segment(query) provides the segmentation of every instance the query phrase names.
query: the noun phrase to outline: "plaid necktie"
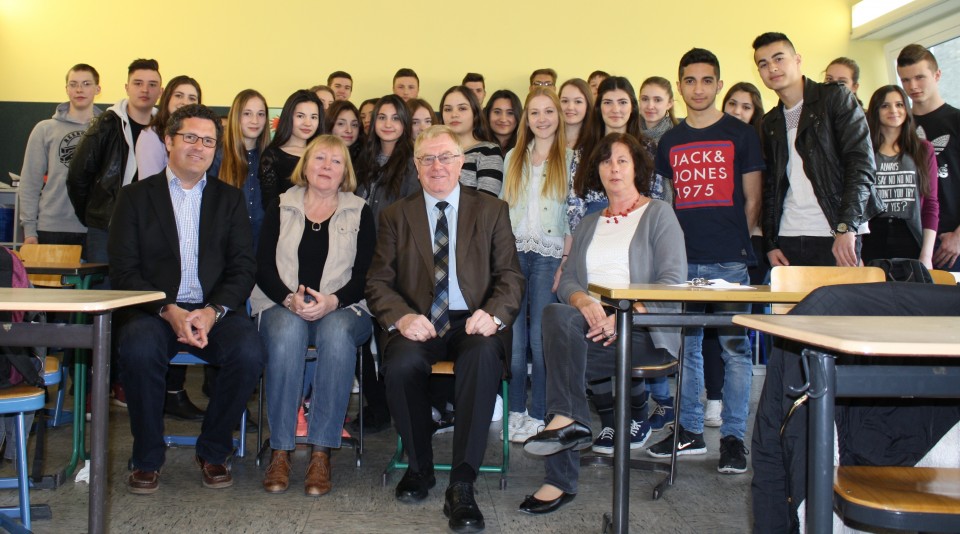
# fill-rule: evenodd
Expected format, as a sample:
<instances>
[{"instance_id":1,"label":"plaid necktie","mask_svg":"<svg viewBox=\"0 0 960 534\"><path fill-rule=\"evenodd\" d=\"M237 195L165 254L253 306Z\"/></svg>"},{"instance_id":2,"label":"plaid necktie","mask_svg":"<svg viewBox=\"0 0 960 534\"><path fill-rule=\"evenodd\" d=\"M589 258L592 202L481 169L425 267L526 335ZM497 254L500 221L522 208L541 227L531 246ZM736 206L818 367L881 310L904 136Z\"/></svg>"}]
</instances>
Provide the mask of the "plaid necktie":
<instances>
[{"instance_id":1,"label":"plaid necktie","mask_svg":"<svg viewBox=\"0 0 960 534\"><path fill-rule=\"evenodd\" d=\"M448 274L449 266L449 245L448 224L444 209L449 205L446 201L440 201L435 205L439 212L434 236L435 296L431 309L431 320L439 337L443 336L450 328L450 324L448 312L449 308L449 278Z\"/></svg>"}]
</instances>

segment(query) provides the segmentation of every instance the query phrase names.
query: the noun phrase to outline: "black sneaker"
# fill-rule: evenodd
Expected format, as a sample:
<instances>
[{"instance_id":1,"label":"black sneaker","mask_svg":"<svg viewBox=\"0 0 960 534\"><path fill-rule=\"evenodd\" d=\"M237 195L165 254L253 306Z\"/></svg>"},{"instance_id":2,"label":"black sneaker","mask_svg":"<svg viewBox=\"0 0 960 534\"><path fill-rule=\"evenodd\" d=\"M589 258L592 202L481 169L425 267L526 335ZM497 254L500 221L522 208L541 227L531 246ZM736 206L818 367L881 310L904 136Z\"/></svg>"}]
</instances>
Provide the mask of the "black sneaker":
<instances>
[{"instance_id":1,"label":"black sneaker","mask_svg":"<svg viewBox=\"0 0 960 534\"><path fill-rule=\"evenodd\" d=\"M720 441L720 459L718 465L718 472L726 474L741 474L747 472L747 465L745 455L750 453L744 445L743 441L733 436L725 436Z\"/></svg>"},{"instance_id":2,"label":"black sneaker","mask_svg":"<svg viewBox=\"0 0 960 534\"><path fill-rule=\"evenodd\" d=\"M697 455L706 454L707 450L702 433L693 433L686 430L679 424L679 439L677 449L677 455ZM658 458L669 458L671 455L674 437L673 431L665 439L647 449L647 452L650 456Z\"/></svg>"}]
</instances>

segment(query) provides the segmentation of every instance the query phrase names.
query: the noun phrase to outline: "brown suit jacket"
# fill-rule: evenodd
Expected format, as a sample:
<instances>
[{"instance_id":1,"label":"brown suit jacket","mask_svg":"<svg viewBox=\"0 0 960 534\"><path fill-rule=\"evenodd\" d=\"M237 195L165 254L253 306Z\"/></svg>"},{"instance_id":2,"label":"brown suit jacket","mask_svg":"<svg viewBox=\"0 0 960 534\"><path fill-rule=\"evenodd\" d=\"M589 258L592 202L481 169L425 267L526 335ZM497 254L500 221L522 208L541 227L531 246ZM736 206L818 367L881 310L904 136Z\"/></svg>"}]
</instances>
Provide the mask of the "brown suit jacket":
<instances>
[{"instance_id":1,"label":"brown suit jacket","mask_svg":"<svg viewBox=\"0 0 960 534\"><path fill-rule=\"evenodd\" d=\"M369 309L386 331L407 313L429 316L434 294L433 236L430 231L423 193L419 191L392 204L381 213L375 254L367 277L366 296ZM515 239L510 223L507 203L500 200L461 186L457 228L457 273L459 285L470 312L481 309L501 319L507 327L502 332L508 332L518 312L525 281L517 260Z\"/></svg>"}]
</instances>

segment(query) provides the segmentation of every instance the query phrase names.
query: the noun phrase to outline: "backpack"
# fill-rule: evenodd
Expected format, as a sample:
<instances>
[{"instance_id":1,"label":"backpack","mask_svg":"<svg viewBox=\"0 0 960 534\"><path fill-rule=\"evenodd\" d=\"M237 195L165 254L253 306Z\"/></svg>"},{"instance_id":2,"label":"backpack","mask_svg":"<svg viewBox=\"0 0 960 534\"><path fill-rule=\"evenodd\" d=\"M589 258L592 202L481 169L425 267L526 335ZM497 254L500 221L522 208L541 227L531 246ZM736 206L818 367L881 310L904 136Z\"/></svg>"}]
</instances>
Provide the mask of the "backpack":
<instances>
[{"instance_id":1,"label":"backpack","mask_svg":"<svg viewBox=\"0 0 960 534\"><path fill-rule=\"evenodd\" d=\"M876 259L867 263L867 266L882 268L885 273L887 281L904 282L933 283L933 279L928 270L919 260L907 258L892 258L890 259Z\"/></svg>"},{"instance_id":2,"label":"backpack","mask_svg":"<svg viewBox=\"0 0 960 534\"><path fill-rule=\"evenodd\" d=\"M11 387L23 383L36 386L42 386L44 381L40 371L43 367L46 349L0 346L0 389ZM0 255L0 287L26 288L30 286L25 267L20 259L8 249L4 247ZM41 313L32 313L28 314L22 311L0 312L0 322L45 321L45 315Z\"/></svg>"}]
</instances>

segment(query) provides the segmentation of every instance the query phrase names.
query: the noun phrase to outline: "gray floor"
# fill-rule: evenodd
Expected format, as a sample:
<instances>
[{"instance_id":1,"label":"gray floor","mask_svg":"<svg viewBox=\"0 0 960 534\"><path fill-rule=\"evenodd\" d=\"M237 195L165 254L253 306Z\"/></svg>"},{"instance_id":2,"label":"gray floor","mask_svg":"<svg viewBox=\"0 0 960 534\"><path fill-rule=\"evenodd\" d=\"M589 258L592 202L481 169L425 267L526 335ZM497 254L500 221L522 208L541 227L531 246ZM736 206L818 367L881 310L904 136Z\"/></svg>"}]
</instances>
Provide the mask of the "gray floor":
<instances>
[{"instance_id":1,"label":"gray floor","mask_svg":"<svg viewBox=\"0 0 960 534\"><path fill-rule=\"evenodd\" d=\"M157 532L292 533L447 532L442 511L446 474L438 474L438 484L424 503L410 506L395 501L392 491L402 473L391 474L386 487L381 487L381 473L395 446L396 434L392 429L367 437L362 467L355 468L353 451L346 448L333 454L333 492L320 498L306 497L301 489L309 451L301 448L295 456L291 489L284 495L267 495L261 488L262 469L255 466L255 434L251 434L247 457L233 460L234 486L221 490L204 490L190 448L169 449L159 491L151 496L133 496L126 491L127 461L132 446L126 409L111 405L108 506L110 532ZM707 429L705 436L709 452L706 456L682 457L678 481L659 501L651 501L651 490L660 475L636 472L631 474L630 525L634 532L654 533L669 532L749 532L749 506L750 471L743 475L722 475L717 472L719 429ZM517 505L538 487L543 475L542 460L524 454L519 445L512 445L507 489L499 490L499 474L480 475L477 485L477 499L486 519L487 533L575 533L600 532L602 514L611 509L612 473L607 467L583 468L577 499L553 515L534 517L516 512ZM32 491L32 502L50 504L54 518L34 522L35 533L86 532L88 485L71 481L55 490ZM48 466L65 466L72 434L70 425L48 431ZM190 370L187 389L198 405L207 402L199 392L200 370ZM438 461L448 461L452 433L435 437ZM188 434L200 425L168 420L168 428ZM499 460L501 452L493 429L486 459ZM751 421L763 379L762 375L755 377L751 405ZM16 504L15 491L0 491L0 505ZM648 444L657 443L666 433L653 434ZM10 476L12 467L3 465L0 476ZM356 395L349 413L355 413ZM647 457L640 450L634 456Z\"/></svg>"}]
</instances>

